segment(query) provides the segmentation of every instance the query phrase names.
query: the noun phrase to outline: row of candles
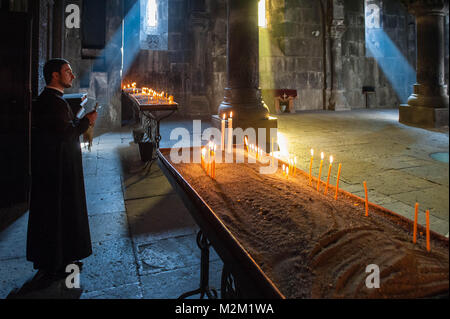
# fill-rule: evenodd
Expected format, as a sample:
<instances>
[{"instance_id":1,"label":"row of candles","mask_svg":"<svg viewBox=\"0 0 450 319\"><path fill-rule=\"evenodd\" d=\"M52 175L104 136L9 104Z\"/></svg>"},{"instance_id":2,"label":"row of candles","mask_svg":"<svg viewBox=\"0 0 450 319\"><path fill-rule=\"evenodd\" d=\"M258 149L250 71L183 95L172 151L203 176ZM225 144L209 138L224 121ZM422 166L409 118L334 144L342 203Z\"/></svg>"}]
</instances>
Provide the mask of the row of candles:
<instances>
[{"instance_id":1,"label":"row of candles","mask_svg":"<svg viewBox=\"0 0 450 319\"><path fill-rule=\"evenodd\" d=\"M161 102L159 101L166 103L173 104L174 100L172 95L169 96L167 92L163 92L165 91L159 92L150 88L144 87L140 89L136 87L136 82L131 83L133 84L124 85L123 89L126 90L131 90L133 94L139 94L140 91L143 96L143 98L147 97L147 102L149 105L151 101L152 102L158 104Z\"/></svg>"},{"instance_id":2,"label":"row of candles","mask_svg":"<svg viewBox=\"0 0 450 319\"><path fill-rule=\"evenodd\" d=\"M216 145L210 141L207 148L202 148L202 166L211 177L215 179L215 167ZM296 175L297 157L288 158L288 165L282 164L282 174L288 179L290 175ZM257 160L263 158L264 150L253 144L249 144L246 136L244 142L246 149L249 154L254 154ZM233 131L232 122L232 112L230 112L230 116L227 120L228 124L228 131L227 152L232 152L232 146ZM225 140L225 122L226 114L224 114L221 123L221 149L224 150ZM426 212L426 232L427 250L430 251L429 215L429 209ZM325 185L324 195L326 195L328 191L331 171L333 162L333 156L330 156L329 163L326 186ZM369 207L367 185L367 181L363 182L365 197L365 216L369 216ZM320 191L321 176L324 157L324 153L321 151L321 161L319 167L319 172L316 189ZM413 238L413 242L416 243L417 229L418 203L416 203L415 210L415 216ZM336 200L338 196L340 176L341 174L341 163L339 163L336 184L336 188L334 198ZM311 148L311 154L309 172L309 185L312 186L312 168L314 156L314 150ZM276 156L273 149L274 142L272 138L272 149L269 155L272 157ZM204 160L208 157L208 161Z\"/></svg>"},{"instance_id":3,"label":"row of candles","mask_svg":"<svg viewBox=\"0 0 450 319\"><path fill-rule=\"evenodd\" d=\"M430 251L430 229L429 214L429 210L426 210L426 243L427 251ZM419 204L417 202L415 205L415 214L413 232L413 243L416 243L417 239L418 208ZM368 217L369 213L367 182L363 181L364 190L365 196L365 216ZM317 191L319 191L321 179L321 173L323 162L324 157L324 153L321 151L321 160L319 168L319 174L317 182ZM326 195L328 189L331 169L333 161L333 156L330 156L328 174L327 181L324 193ZM309 174L309 184L312 185L312 166L314 155L314 151L315 150L311 149L311 154ZM336 200L338 195L340 175L341 171L341 164L339 164L336 185L336 190L334 198Z\"/></svg>"},{"instance_id":4,"label":"row of candles","mask_svg":"<svg viewBox=\"0 0 450 319\"><path fill-rule=\"evenodd\" d=\"M217 146L214 142L209 142L206 146L201 149L201 165L204 170L205 170L207 175L211 176L211 178L215 179L216 155Z\"/></svg>"},{"instance_id":5,"label":"row of candles","mask_svg":"<svg viewBox=\"0 0 450 319\"><path fill-rule=\"evenodd\" d=\"M288 159L288 165L282 164L282 174L288 179L289 175L294 175L295 177L297 159L296 157ZM427 251L431 251L430 244L430 231L429 210L426 210L426 243ZM415 213L413 235L413 243L417 243L418 208L419 204L415 203ZM263 155L262 150L251 143L247 148L247 152L255 154L257 159ZM369 213L369 206L367 186L367 182L363 181L365 200L365 216L368 217ZM325 185L324 195L326 195L328 190L333 160L333 156L330 156L329 163L326 186ZM316 189L320 192L321 175L324 157L324 153L321 151L321 161L319 167L319 172ZM341 170L342 166L340 162L338 169L334 199L336 200L338 195ZM311 148L311 155L309 171L309 185L312 186L312 170L314 155L314 150ZM247 139L245 138L243 143L248 143ZM274 156L271 151L270 156Z\"/></svg>"}]
</instances>

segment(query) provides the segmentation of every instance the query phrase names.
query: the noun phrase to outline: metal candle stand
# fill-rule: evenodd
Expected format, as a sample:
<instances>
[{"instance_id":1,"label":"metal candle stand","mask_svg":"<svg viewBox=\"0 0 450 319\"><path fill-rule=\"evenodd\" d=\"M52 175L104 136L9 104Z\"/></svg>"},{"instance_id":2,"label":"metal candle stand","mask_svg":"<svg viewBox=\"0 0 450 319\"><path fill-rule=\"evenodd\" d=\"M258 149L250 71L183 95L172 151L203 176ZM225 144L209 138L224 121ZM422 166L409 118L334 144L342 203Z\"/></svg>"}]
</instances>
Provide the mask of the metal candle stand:
<instances>
[{"instance_id":1,"label":"metal candle stand","mask_svg":"<svg viewBox=\"0 0 450 319\"><path fill-rule=\"evenodd\" d=\"M200 282L200 286L198 289L184 293L177 299L184 299L193 295L200 294L200 299L203 299L205 295L210 299L217 299L217 290L209 288L209 248L211 245L206 236L200 229L197 234L196 242L201 251L201 259Z\"/></svg>"},{"instance_id":2,"label":"metal candle stand","mask_svg":"<svg viewBox=\"0 0 450 319\"><path fill-rule=\"evenodd\" d=\"M141 152L141 148L145 147L144 145L140 145L141 159L145 162L144 169L148 168L148 174L150 171L152 165L157 158L154 151L158 149L161 138L160 131L160 121L172 115L174 112L178 110L178 103L148 103L148 98L144 95L144 99L140 99L133 94L129 90L125 90L124 93L131 101L133 106L138 110L141 115L142 125L146 135L152 145L151 150L151 155L149 159L145 156L141 156L146 153L144 149Z\"/></svg>"}]
</instances>

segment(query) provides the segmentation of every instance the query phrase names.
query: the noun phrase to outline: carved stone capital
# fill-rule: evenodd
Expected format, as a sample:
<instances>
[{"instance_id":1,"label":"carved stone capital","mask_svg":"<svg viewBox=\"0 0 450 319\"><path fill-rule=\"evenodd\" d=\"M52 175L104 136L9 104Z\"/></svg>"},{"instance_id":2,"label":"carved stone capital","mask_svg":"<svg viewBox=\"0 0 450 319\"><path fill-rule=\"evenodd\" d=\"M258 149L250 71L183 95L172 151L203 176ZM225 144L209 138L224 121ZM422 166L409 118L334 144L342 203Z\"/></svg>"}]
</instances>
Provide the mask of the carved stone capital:
<instances>
[{"instance_id":1,"label":"carved stone capital","mask_svg":"<svg viewBox=\"0 0 450 319\"><path fill-rule=\"evenodd\" d=\"M343 19L334 19L331 24L330 29L330 37L334 39L340 39L343 35L346 30L346 27Z\"/></svg>"},{"instance_id":2,"label":"carved stone capital","mask_svg":"<svg viewBox=\"0 0 450 319\"><path fill-rule=\"evenodd\" d=\"M401 0L402 3L407 7L409 12L417 17L417 16L430 15L444 15L448 14L449 0Z\"/></svg>"},{"instance_id":3,"label":"carved stone capital","mask_svg":"<svg viewBox=\"0 0 450 319\"><path fill-rule=\"evenodd\" d=\"M210 21L210 17L208 13L203 11L192 11L189 17L189 26L191 30L201 30L199 31L204 32L208 29Z\"/></svg>"}]
</instances>

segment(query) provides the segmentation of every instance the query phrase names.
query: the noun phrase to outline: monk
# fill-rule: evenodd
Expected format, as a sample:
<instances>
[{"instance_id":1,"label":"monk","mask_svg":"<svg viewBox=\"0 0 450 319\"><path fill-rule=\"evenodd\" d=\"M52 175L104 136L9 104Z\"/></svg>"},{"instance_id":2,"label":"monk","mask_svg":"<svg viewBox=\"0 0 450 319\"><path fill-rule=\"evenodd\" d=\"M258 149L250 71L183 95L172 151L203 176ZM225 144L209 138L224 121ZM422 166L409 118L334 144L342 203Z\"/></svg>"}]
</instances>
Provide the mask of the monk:
<instances>
[{"instance_id":1,"label":"monk","mask_svg":"<svg viewBox=\"0 0 450 319\"><path fill-rule=\"evenodd\" d=\"M92 254L92 250L89 227L84 182L81 150L79 138L96 120L98 112L92 111L79 120L73 113L69 105L63 98L64 89L70 88L75 77L68 61L61 59L51 59L45 65L43 71L45 80L47 85L33 106L32 113L32 141L31 152L32 180L27 240L27 260L33 262L35 268L44 276L61 278L68 275L65 271L67 265L75 263L81 266L80 260Z\"/></svg>"}]
</instances>

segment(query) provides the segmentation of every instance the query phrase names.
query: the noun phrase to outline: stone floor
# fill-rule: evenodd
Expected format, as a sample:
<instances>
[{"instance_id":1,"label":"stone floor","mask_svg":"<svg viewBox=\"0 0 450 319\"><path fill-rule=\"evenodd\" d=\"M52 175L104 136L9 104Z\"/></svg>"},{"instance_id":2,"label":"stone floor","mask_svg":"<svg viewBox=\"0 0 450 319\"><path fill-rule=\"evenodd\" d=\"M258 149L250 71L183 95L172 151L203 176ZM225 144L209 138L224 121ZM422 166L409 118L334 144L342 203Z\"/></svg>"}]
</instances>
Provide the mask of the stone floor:
<instances>
[{"instance_id":1,"label":"stone floor","mask_svg":"<svg viewBox=\"0 0 450 319\"><path fill-rule=\"evenodd\" d=\"M156 164L152 166L149 174L140 161L138 148L133 142L129 127L115 132L97 133L92 150L83 150L83 160L87 200L94 254L84 260L85 266L80 278L83 289L80 298L176 298L183 293L199 287L200 253L195 241L198 228L181 201ZM342 163L340 187L363 197L363 180L367 181L369 192L369 200L407 217L412 218L415 201L419 202L421 214L418 222L424 223L424 209L430 209L432 229L448 237L449 227L449 177L448 164L431 158L430 154L438 152L449 153L448 130L426 130L398 124L398 110L360 110L348 112L313 112L279 115L279 137L281 152L296 155L299 169L309 170L310 149L314 148L316 153L313 174L318 174L318 154L323 151L326 157L333 155L335 159L331 182L335 183L336 168L338 163ZM36 273L25 259L27 217L26 213L0 234L0 298L6 298L15 288L19 288ZM162 123L161 132L162 138L161 147L170 147L176 142L169 140L171 129L184 126L192 133L192 122L185 120L173 120ZM210 284L219 291L222 262L213 250L211 255ZM56 287L51 288L27 297L57 297L62 295ZM208 127L210 123L202 122L202 128Z\"/></svg>"}]
</instances>

